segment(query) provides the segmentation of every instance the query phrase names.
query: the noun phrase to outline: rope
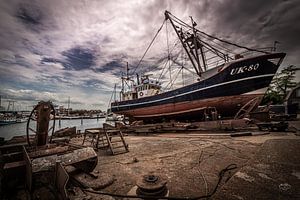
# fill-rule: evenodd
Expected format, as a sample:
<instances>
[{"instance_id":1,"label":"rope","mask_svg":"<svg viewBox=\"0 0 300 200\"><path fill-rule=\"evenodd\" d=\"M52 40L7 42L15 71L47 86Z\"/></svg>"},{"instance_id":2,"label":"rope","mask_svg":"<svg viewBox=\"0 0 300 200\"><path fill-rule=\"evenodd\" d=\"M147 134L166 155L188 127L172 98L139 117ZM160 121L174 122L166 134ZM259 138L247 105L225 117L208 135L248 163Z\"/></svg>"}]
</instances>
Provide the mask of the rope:
<instances>
[{"instance_id":1,"label":"rope","mask_svg":"<svg viewBox=\"0 0 300 200\"><path fill-rule=\"evenodd\" d=\"M229 171L233 170L237 168L237 165L235 164L231 164L226 167L219 172L219 178L217 184L216 184L214 189L210 194L196 197L171 197L173 196L163 197L159 196L153 197L137 195L125 195L110 193L108 192L96 191L92 189L83 189L83 191L92 193L96 194L107 195L114 197L127 198L131 198L150 199L158 199L177 200L194 200L208 198L213 196L217 190L226 172Z\"/></svg>"},{"instance_id":2,"label":"rope","mask_svg":"<svg viewBox=\"0 0 300 200\"><path fill-rule=\"evenodd\" d=\"M140 64L144 58L146 54L152 45L157 36L161 30L166 20L164 20L162 24L158 30L154 37L147 48L139 62L135 68L132 74L136 74L135 73Z\"/></svg>"},{"instance_id":3,"label":"rope","mask_svg":"<svg viewBox=\"0 0 300 200\"><path fill-rule=\"evenodd\" d=\"M246 49L250 51L254 51L262 53L269 54L269 52L259 50L250 48L248 47L242 46L228 41L221 39L218 38L214 36L208 34L204 32L197 29L196 30L196 31L201 33L207 36L220 41L221 42L225 43L238 47L238 48L242 48Z\"/></svg>"},{"instance_id":4,"label":"rope","mask_svg":"<svg viewBox=\"0 0 300 200\"><path fill-rule=\"evenodd\" d=\"M167 22L166 25L166 33L167 43L168 55L168 59L169 63L168 61L169 65L169 77L171 83L172 81L171 66L170 59L170 53L169 44L168 29Z\"/></svg>"},{"instance_id":5,"label":"rope","mask_svg":"<svg viewBox=\"0 0 300 200\"><path fill-rule=\"evenodd\" d=\"M216 37L208 34L204 32L197 29L196 30L195 28L196 32L202 33L200 34L206 35L206 36L217 40L221 42L229 44L235 46L239 48L243 48L248 50L250 51L254 51L262 53L269 54L269 52L259 50L250 48L236 44L222 39ZM188 24L187 24L175 16L170 13L171 12L168 12L171 17L172 15L173 20L177 22L177 23L189 28L194 28Z\"/></svg>"},{"instance_id":6,"label":"rope","mask_svg":"<svg viewBox=\"0 0 300 200\"><path fill-rule=\"evenodd\" d=\"M177 73L174 79L169 82L165 88L166 91L166 89L170 89L174 84L179 74L183 68L182 66ZM169 84L171 86L168 88Z\"/></svg>"},{"instance_id":7,"label":"rope","mask_svg":"<svg viewBox=\"0 0 300 200\"><path fill-rule=\"evenodd\" d=\"M166 60L166 63L165 63L163 68L162 69L161 73L158 79L156 80L159 81L160 80L163 74L165 67L166 67L169 60Z\"/></svg>"}]
</instances>

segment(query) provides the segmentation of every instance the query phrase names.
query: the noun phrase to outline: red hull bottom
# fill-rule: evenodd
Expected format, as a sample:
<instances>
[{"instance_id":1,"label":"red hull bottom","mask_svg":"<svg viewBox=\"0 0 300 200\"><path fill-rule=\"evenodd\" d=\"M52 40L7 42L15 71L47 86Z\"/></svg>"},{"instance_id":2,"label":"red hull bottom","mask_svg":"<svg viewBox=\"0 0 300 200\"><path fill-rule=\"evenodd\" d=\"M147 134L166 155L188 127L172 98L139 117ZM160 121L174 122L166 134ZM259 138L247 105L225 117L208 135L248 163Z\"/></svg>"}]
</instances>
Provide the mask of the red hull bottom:
<instances>
[{"instance_id":1,"label":"red hull bottom","mask_svg":"<svg viewBox=\"0 0 300 200\"><path fill-rule=\"evenodd\" d=\"M216 108L217 112L223 117L230 117L235 115L240 109L240 108L251 100L258 97L262 100L263 94L247 94L241 95L228 96L212 98L201 100L189 101L176 103L166 104L161 105L135 109L121 112L116 112L117 114L121 114L127 116L136 120L145 120L168 119L188 119L201 120L203 116L203 111L207 108L211 107Z\"/></svg>"}]
</instances>

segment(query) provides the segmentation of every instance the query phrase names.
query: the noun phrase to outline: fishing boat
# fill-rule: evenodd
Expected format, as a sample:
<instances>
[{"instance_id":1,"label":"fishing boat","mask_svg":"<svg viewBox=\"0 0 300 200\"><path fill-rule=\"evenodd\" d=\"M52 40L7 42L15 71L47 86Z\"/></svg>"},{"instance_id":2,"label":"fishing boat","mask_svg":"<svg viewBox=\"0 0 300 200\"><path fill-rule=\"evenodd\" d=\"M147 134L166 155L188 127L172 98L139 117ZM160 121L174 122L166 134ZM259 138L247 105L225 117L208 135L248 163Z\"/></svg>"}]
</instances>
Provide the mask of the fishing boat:
<instances>
[{"instance_id":1,"label":"fishing boat","mask_svg":"<svg viewBox=\"0 0 300 200\"><path fill-rule=\"evenodd\" d=\"M120 99L111 100L110 108L111 112L118 114L124 115L133 120L153 120L160 121L168 119L187 120L202 120L209 116L217 115L223 117L236 117L244 111L250 111L256 108L259 104L279 66L282 62L286 54L275 52L276 48L276 41L271 49L263 49L251 48L237 44L228 41L206 33L196 28L197 25L191 16L191 25L188 24L176 17L169 12L165 10L165 19L163 24L160 28L133 72L134 78L130 77L128 67L126 76L122 76L122 87L120 93ZM162 86L158 80L151 79L149 74L140 75L134 74L139 65L156 37L163 27L167 22L175 32L178 38L184 52L189 59L189 63L197 76L197 81L177 88L166 91L162 91ZM168 63L176 63L183 69L190 70L183 64L179 64L168 54ZM124 86L129 86L126 90Z\"/></svg>"},{"instance_id":2,"label":"fishing boat","mask_svg":"<svg viewBox=\"0 0 300 200\"><path fill-rule=\"evenodd\" d=\"M4 117L0 116L0 126L13 124L17 123L16 120L16 118L14 117L8 116Z\"/></svg>"}]
</instances>

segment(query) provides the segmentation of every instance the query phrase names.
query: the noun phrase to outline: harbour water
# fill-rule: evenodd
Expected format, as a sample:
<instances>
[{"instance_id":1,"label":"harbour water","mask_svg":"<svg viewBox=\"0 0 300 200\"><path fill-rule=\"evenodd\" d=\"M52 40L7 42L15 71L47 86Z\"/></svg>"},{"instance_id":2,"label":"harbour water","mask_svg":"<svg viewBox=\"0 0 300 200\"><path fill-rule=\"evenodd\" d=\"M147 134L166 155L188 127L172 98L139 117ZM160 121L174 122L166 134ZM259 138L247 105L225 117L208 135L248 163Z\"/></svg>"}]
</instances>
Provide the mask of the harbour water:
<instances>
[{"instance_id":1,"label":"harbour water","mask_svg":"<svg viewBox=\"0 0 300 200\"><path fill-rule=\"evenodd\" d=\"M67 127L72 127L76 126L76 130L81 130L81 132L88 128L95 128L102 127L103 123L105 122L105 118L101 118L97 119L79 119L61 120L59 127L59 120L56 120L55 130L58 130ZM0 137L4 137L6 141L7 140L11 139L13 136L26 135L26 127L27 123L23 123L18 123L9 125L1 126L0 127ZM52 122L50 122L50 127L52 124Z\"/></svg>"}]
</instances>

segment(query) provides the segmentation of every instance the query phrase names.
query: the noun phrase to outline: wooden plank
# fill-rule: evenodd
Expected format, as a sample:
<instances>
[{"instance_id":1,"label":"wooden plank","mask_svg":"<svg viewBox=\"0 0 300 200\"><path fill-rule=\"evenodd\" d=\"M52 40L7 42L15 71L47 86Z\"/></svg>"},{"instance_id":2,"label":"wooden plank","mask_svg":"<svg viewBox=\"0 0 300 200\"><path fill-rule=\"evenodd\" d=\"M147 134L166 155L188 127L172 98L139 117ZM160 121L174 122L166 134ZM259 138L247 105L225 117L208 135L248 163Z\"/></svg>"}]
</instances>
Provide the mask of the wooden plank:
<instances>
[{"instance_id":1,"label":"wooden plank","mask_svg":"<svg viewBox=\"0 0 300 200\"><path fill-rule=\"evenodd\" d=\"M26 165L26 164L24 160L20 161L18 161L7 163L5 163L3 169L5 170L9 170L15 168L21 167Z\"/></svg>"},{"instance_id":2,"label":"wooden plank","mask_svg":"<svg viewBox=\"0 0 300 200\"><path fill-rule=\"evenodd\" d=\"M32 187L32 164L28 154L25 147L23 145L23 155L26 166L26 184L27 188L31 193Z\"/></svg>"},{"instance_id":3,"label":"wooden plank","mask_svg":"<svg viewBox=\"0 0 300 200\"><path fill-rule=\"evenodd\" d=\"M36 158L45 156L49 156L50 155L62 153L68 151L69 147L67 146L60 146L56 147L47 149L39 150L32 152L28 153L29 157L32 158Z\"/></svg>"},{"instance_id":4,"label":"wooden plank","mask_svg":"<svg viewBox=\"0 0 300 200\"><path fill-rule=\"evenodd\" d=\"M20 150L22 146L26 146L28 143L27 142L23 142L21 143L9 144L0 146L0 150L3 151L1 150L6 150L20 147Z\"/></svg>"},{"instance_id":5,"label":"wooden plank","mask_svg":"<svg viewBox=\"0 0 300 200\"><path fill-rule=\"evenodd\" d=\"M35 172L47 171L53 169L55 166L56 162L61 162L63 166L64 165L69 165L94 158L97 158L97 155L95 151L90 147L85 147L87 148L78 149L66 154L60 155L52 155L44 157L37 158L32 160L32 171Z\"/></svg>"}]
</instances>

